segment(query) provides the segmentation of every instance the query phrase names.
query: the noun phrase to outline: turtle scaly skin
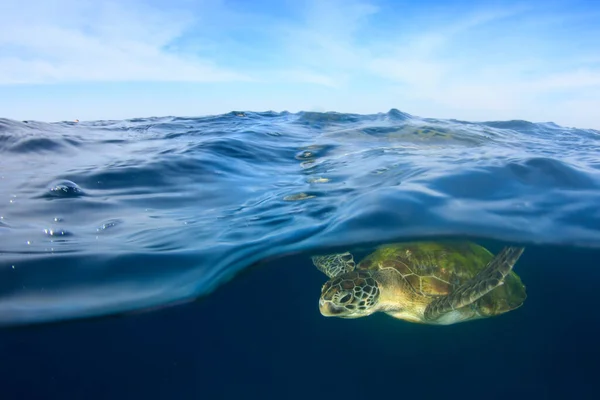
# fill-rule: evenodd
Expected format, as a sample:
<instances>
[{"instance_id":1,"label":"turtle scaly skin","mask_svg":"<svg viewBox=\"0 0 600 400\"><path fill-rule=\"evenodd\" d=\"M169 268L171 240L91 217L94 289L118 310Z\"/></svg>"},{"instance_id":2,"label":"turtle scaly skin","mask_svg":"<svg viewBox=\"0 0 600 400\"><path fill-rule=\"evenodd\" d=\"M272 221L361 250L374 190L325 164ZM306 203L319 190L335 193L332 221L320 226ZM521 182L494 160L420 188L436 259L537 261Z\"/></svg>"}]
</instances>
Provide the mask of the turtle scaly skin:
<instances>
[{"instance_id":1,"label":"turtle scaly skin","mask_svg":"<svg viewBox=\"0 0 600 400\"><path fill-rule=\"evenodd\" d=\"M412 242L383 246L362 260L354 271L354 261L350 253L344 253L335 259L335 255L312 257L316 267L332 278L323 286L319 304L322 315L346 318L356 318L369 315L375 312L385 312L393 317L413 322L435 324L448 324L503 314L522 305L526 297L525 288L520 279L512 270L524 249L516 247L506 247L495 257L483 247L469 242Z\"/></svg>"}]
</instances>

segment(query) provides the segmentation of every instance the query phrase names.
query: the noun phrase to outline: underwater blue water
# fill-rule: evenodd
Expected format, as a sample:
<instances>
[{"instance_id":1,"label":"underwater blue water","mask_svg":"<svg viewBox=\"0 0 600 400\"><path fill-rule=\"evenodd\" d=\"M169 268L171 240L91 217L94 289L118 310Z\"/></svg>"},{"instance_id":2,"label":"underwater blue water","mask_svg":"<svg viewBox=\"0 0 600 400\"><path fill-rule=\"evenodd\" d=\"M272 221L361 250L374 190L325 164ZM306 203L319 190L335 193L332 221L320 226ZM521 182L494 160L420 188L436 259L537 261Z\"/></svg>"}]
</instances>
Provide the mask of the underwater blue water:
<instances>
[{"instance_id":1,"label":"underwater blue water","mask_svg":"<svg viewBox=\"0 0 600 400\"><path fill-rule=\"evenodd\" d=\"M17 325L119 313L187 301L209 293L252 265L294 255L301 256L399 240L459 236L543 246L556 245L597 248L600 244L600 131L568 128L554 124L514 121L478 123L415 117L396 110L378 114L240 112L197 118L166 117L111 121L45 123L0 119L0 325Z\"/></svg>"}]
</instances>

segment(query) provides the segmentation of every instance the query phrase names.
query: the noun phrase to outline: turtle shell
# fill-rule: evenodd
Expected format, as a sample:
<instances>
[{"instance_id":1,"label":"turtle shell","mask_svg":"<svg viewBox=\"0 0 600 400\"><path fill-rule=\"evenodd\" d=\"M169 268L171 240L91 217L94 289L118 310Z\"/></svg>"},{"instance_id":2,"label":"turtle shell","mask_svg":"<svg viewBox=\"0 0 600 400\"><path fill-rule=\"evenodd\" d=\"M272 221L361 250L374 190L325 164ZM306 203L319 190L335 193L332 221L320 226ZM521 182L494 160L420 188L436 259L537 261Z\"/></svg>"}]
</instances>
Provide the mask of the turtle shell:
<instances>
[{"instance_id":1,"label":"turtle shell","mask_svg":"<svg viewBox=\"0 0 600 400\"><path fill-rule=\"evenodd\" d=\"M414 242L393 244L380 247L360 262L357 269L376 270L388 268L396 269L410 285L415 292L423 296L434 296L447 295L458 287L477 275L494 257L487 249L474 243L468 242ZM492 314L503 312L520 306L525 299L525 288L520 279L512 270L505 280L505 284L496 288L478 300L480 308L485 308L484 312Z\"/></svg>"}]
</instances>

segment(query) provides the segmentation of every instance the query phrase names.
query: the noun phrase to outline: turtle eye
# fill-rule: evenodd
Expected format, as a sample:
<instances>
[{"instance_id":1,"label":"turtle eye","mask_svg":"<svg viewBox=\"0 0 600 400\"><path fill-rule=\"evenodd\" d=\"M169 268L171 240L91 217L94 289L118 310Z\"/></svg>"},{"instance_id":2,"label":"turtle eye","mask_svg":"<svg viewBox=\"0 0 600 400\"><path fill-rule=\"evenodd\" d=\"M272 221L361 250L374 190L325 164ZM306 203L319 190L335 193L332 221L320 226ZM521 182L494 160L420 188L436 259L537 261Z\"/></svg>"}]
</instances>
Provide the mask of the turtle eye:
<instances>
[{"instance_id":1,"label":"turtle eye","mask_svg":"<svg viewBox=\"0 0 600 400\"><path fill-rule=\"evenodd\" d=\"M345 304L350 302L351 301L353 296L352 295L351 293L345 292L345 295L343 292L342 295L339 299L339 303Z\"/></svg>"}]
</instances>

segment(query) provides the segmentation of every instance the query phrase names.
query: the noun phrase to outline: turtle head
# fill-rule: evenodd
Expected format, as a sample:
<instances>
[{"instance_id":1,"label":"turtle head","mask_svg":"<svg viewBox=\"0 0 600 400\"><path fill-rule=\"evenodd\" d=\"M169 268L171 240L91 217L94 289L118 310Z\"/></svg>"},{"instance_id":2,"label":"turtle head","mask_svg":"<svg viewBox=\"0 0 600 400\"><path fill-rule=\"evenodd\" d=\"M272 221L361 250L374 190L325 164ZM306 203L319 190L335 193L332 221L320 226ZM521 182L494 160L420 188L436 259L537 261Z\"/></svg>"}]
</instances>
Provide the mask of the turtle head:
<instances>
[{"instance_id":1,"label":"turtle head","mask_svg":"<svg viewBox=\"0 0 600 400\"><path fill-rule=\"evenodd\" d=\"M322 290L319 302L319 306L321 314L326 317L357 318L370 315L376 310L376 306L378 302L380 291L377 283L369 271L353 271L339 275L325 283Z\"/></svg>"}]
</instances>

